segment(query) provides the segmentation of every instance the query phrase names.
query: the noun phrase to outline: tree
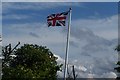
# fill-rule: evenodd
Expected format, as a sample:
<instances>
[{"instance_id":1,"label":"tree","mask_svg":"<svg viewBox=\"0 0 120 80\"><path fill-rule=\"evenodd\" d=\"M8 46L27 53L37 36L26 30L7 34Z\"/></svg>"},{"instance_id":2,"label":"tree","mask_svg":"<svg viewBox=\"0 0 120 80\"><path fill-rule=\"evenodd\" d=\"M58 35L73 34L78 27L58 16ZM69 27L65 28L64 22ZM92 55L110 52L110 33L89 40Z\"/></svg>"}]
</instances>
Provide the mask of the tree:
<instances>
[{"instance_id":1,"label":"tree","mask_svg":"<svg viewBox=\"0 0 120 80\"><path fill-rule=\"evenodd\" d=\"M9 80L7 79L12 80L10 79L15 80L19 80L24 79L24 80L28 79L32 79L47 80L56 80L57 76L57 71L59 71L62 65L58 65L56 61L57 59L49 49L43 46L41 46L30 44L24 44L24 46L22 46L9 54L5 59L5 55L4 57L3 62L3 68L2 72L3 72L2 80ZM6 54L6 53L7 52L11 52L9 51L7 51L5 52L3 49L3 53ZM13 54L15 55L12 55Z\"/></svg>"},{"instance_id":2,"label":"tree","mask_svg":"<svg viewBox=\"0 0 120 80\"><path fill-rule=\"evenodd\" d=\"M115 68L114 68L119 74L120 72L120 63L119 58L117 64L118 66ZM119 57L120 46L119 44L115 49L117 52L118 50L118 55ZM120 79L120 76L118 76L117 79Z\"/></svg>"}]
</instances>

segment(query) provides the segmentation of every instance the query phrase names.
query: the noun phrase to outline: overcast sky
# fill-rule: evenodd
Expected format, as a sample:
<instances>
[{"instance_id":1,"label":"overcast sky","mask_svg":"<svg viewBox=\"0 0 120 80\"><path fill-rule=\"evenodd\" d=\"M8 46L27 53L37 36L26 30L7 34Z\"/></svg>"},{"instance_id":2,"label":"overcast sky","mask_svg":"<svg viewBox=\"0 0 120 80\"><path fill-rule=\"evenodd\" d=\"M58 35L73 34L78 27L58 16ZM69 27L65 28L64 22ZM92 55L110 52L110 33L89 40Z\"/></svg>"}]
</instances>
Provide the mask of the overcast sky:
<instances>
[{"instance_id":1,"label":"overcast sky","mask_svg":"<svg viewBox=\"0 0 120 80\"><path fill-rule=\"evenodd\" d=\"M13 47L18 41L20 41L22 45L26 43L35 44L46 46L58 57L58 62L63 64L64 60L65 52L66 38L67 26L63 27L64 26L54 27L47 27L47 16L53 13L60 13L68 10L70 6L72 9L72 18L70 42L69 59L69 65L76 65L75 66L75 70L77 71L78 77L85 77L83 78L90 77L114 77L116 76L114 70L115 64L117 61L117 52L113 50L116 46L118 41L117 42L118 36L118 9L117 2L100 2L102 3L94 2L78 2L70 3L61 2L63 3L53 2L35 2L31 3L27 2L17 2L19 3L11 2L3 2L2 5L2 27L3 45L8 45L6 44L12 43ZM58 76L61 77L63 76L63 72L58 72ZM71 67L69 66L69 72Z\"/></svg>"}]
</instances>

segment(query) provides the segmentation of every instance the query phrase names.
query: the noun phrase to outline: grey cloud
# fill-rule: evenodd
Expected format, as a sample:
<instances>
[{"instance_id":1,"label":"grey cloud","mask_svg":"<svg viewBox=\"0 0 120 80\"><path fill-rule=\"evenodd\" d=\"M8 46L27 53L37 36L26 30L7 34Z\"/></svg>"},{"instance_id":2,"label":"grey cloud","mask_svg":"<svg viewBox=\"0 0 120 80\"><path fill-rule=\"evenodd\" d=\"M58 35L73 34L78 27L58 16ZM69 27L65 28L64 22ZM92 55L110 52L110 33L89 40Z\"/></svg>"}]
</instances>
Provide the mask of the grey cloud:
<instances>
[{"instance_id":1,"label":"grey cloud","mask_svg":"<svg viewBox=\"0 0 120 80\"><path fill-rule=\"evenodd\" d=\"M103 51L108 51L109 48L108 47L113 45L116 46L112 43L117 43L117 40L113 40L115 41L111 40L113 41L107 40L94 34L91 30L85 28L79 29L81 28L77 29L71 29L71 36L77 38L75 39L79 40L79 42L85 41L89 42L84 46L83 45L82 50L88 51L90 53L95 52L93 53ZM74 44L73 47L74 45L79 46L77 42L76 45L73 41L72 44Z\"/></svg>"},{"instance_id":2,"label":"grey cloud","mask_svg":"<svg viewBox=\"0 0 120 80\"><path fill-rule=\"evenodd\" d=\"M95 43L89 43L89 44L87 44L86 46L82 47L82 49L88 51L89 53L96 53L96 52L107 51L108 49L107 49L107 46L106 47L104 47L104 44L102 45L102 44L97 43L95 44ZM104 43L104 42L103 42Z\"/></svg>"},{"instance_id":3,"label":"grey cloud","mask_svg":"<svg viewBox=\"0 0 120 80\"><path fill-rule=\"evenodd\" d=\"M89 77L94 78L116 78L116 75L113 69L111 68L115 65L110 65L112 64L108 61L104 59L97 58L93 58L93 59L91 62L89 59L88 63L82 62L86 64L86 66L80 62L79 63L79 59L77 59L74 61L75 60L70 61L68 69L69 73L73 72L72 71L72 67L74 64L75 70L75 71L78 76L77 78L91 78ZM59 72L57 73L59 78L63 77L64 68L64 65L62 69L63 71L61 72ZM58 63L64 62L64 58L63 60L60 56L56 55L58 58Z\"/></svg>"},{"instance_id":4,"label":"grey cloud","mask_svg":"<svg viewBox=\"0 0 120 80\"><path fill-rule=\"evenodd\" d=\"M98 36L93 33L94 32L87 28L72 28L71 31L71 36L76 38L80 40L86 40L91 43L93 44L97 44L95 43L100 44L110 45L111 44L110 41ZM103 42L104 42L104 43L103 44Z\"/></svg>"},{"instance_id":5,"label":"grey cloud","mask_svg":"<svg viewBox=\"0 0 120 80\"><path fill-rule=\"evenodd\" d=\"M70 41L70 43L69 41L70 45L74 46L74 47L78 48L77 42L76 44L74 41Z\"/></svg>"},{"instance_id":6,"label":"grey cloud","mask_svg":"<svg viewBox=\"0 0 120 80\"><path fill-rule=\"evenodd\" d=\"M71 31L71 36L75 37L75 38L83 40L82 39L88 38L93 39L91 38L95 36L92 31L86 28L73 28L72 26Z\"/></svg>"},{"instance_id":7,"label":"grey cloud","mask_svg":"<svg viewBox=\"0 0 120 80\"><path fill-rule=\"evenodd\" d=\"M32 32L31 32L28 34L34 37L39 38L39 35L36 34Z\"/></svg>"},{"instance_id":8,"label":"grey cloud","mask_svg":"<svg viewBox=\"0 0 120 80\"><path fill-rule=\"evenodd\" d=\"M92 69L95 74L103 75L101 74L112 71L114 72L115 63L107 60L106 58L93 58L94 60L94 65L93 69Z\"/></svg>"},{"instance_id":9,"label":"grey cloud","mask_svg":"<svg viewBox=\"0 0 120 80\"><path fill-rule=\"evenodd\" d=\"M118 32L117 34L118 28L118 23L117 25L118 19L118 15L117 14L106 18L98 19L80 19L73 21L72 20L72 24L75 24L75 26L73 25L71 25L71 28L74 29L74 27L79 29L82 28L80 29L84 28L88 28L92 30L92 32L93 30L95 34L103 37L106 39L113 39L119 37L117 36Z\"/></svg>"},{"instance_id":10,"label":"grey cloud","mask_svg":"<svg viewBox=\"0 0 120 80\"><path fill-rule=\"evenodd\" d=\"M103 73L103 75L101 77L114 78L118 77L117 76L114 72L106 72L108 73Z\"/></svg>"},{"instance_id":11,"label":"grey cloud","mask_svg":"<svg viewBox=\"0 0 120 80\"><path fill-rule=\"evenodd\" d=\"M2 46L0 44L0 56L2 52Z\"/></svg>"},{"instance_id":12,"label":"grey cloud","mask_svg":"<svg viewBox=\"0 0 120 80\"><path fill-rule=\"evenodd\" d=\"M104 53L109 52L107 53L108 55L110 51L115 51L114 50L114 49L111 48L111 50L110 49L110 47L113 47L114 48L116 43L117 43L117 40L116 39L114 40L109 41L111 40L107 40L94 34L90 29L86 28L82 28L76 29L77 28L72 28L71 31L71 38L74 37L77 41L77 43L74 39L74 41L70 41L70 46L73 46L72 50L74 48L78 50L76 51L81 50L78 52L82 54L80 55L89 56L92 54L92 56L95 55L101 55L101 52L104 56ZM85 44L85 45L81 47L82 44L81 43Z\"/></svg>"},{"instance_id":13,"label":"grey cloud","mask_svg":"<svg viewBox=\"0 0 120 80\"><path fill-rule=\"evenodd\" d=\"M117 62L117 56L114 55L116 55L114 51L114 47L115 47L117 43L117 39L111 40L107 40L94 34L94 32L87 28L81 28L75 29L77 28L71 28L71 37L73 37L77 40L79 41L77 44L76 41L71 42L75 45L70 44L72 45L70 46L74 46L74 47L78 52L79 53L74 53L74 55L77 55L71 58L71 62L74 58L78 60L79 62L74 63L75 65L80 64L86 66L87 70L85 74L87 77L87 73L88 75L90 71L91 72L94 74L94 77L100 77L104 78L105 76L104 77L101 75L105 75L106 72L107 74L111 71L114 72L115 62L116 60ZM86 44L85 45L81 47L80 48L81 43L80 45L79 42ZM72 55L73 53L70 52L69 55ZM82 76L81 72L77 72L81 75ZM93 66L91 69L90 66L93 65ZM84 43L84 41L88 42L86 43ZM78 46L77 47L77 50L76 47L74 45ZM100 75L102 76L99 76Z\"/></svg>"},{"instance_id":14,"label":"grey cloud","mask_svg":"<svg viewBox=\"0 0 120 80\"><path fill-rule=\"evenodd\" d=\"M88 53L84 51L84 52L81 53L81 55L90 57L92 56Z\"/></svg>"}]
</instances>

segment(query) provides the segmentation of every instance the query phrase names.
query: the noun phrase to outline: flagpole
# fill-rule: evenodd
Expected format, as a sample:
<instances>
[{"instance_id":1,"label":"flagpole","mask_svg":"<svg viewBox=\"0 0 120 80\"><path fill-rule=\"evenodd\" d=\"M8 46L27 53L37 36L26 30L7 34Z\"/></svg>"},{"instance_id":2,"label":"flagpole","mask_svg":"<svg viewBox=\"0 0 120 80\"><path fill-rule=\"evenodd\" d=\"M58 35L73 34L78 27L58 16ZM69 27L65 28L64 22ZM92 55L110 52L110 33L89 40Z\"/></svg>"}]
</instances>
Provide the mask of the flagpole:
<instances>
[{"instance_id":1,"label":"flagpole","mask_svg":"<svg viewBox=\"0 0 120 80\"><path fill-rule=\"evenodd\" d=\"M71 15L72 9L70 7L69 12L68 27L67 36L66 51L65 58L65 62L64 75L64 80L66 80L67 74L67 72L68 68L67 70L68 62L68 58L69 46L70 33L71 20Z\"/></svg>"}]
</instances>

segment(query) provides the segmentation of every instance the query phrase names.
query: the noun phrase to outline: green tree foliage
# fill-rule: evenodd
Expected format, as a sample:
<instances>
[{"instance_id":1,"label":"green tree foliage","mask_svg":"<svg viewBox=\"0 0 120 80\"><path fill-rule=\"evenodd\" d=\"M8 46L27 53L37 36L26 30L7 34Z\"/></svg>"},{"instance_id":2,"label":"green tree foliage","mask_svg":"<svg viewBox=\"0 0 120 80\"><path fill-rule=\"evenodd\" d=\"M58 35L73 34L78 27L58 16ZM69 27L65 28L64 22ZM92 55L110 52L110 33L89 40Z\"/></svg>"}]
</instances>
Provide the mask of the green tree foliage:
<instances>
[{"instance_id":1,"label":"green tree foliage","mask_svg":"<svg viewBox=\"0 0 120 80\"><path fill-rule=\"evenodd\" d=\"M115 69L119 74L120 72L120 61L117 62L117 67L113 69ZM120 55L119 50L120 52L120 45L118 45L115 49L117 52L118 50L118 57ZM120 76L118 76L117 79L120 79Z\"/></svg>"},{"instance_id":2,"label":"green tree foliage","mask_svg":"<svg viewBox=\"0 0 120 80\"><path fill-rule=\"evenodd\" d=\"M24 46L21 46L21 47L17 49L13 52L11 53L14 53L14 56L11 56L11 54L5 52L4 54L8 54L7 55L7 57L4 55L5 58L3 60L3 68L2 72L3 72L2 80L23 80L21 79L25 80L27 79L28 80L34 79L38 80L36 79L43 80L56 80L57 76L57 71L59 71L62 65L58 65L56 61L57 60L57 56L56 58L51 51L45 47L31 44L32 45L28 44L24 44Z\"/></svg>"}]
</instances>

